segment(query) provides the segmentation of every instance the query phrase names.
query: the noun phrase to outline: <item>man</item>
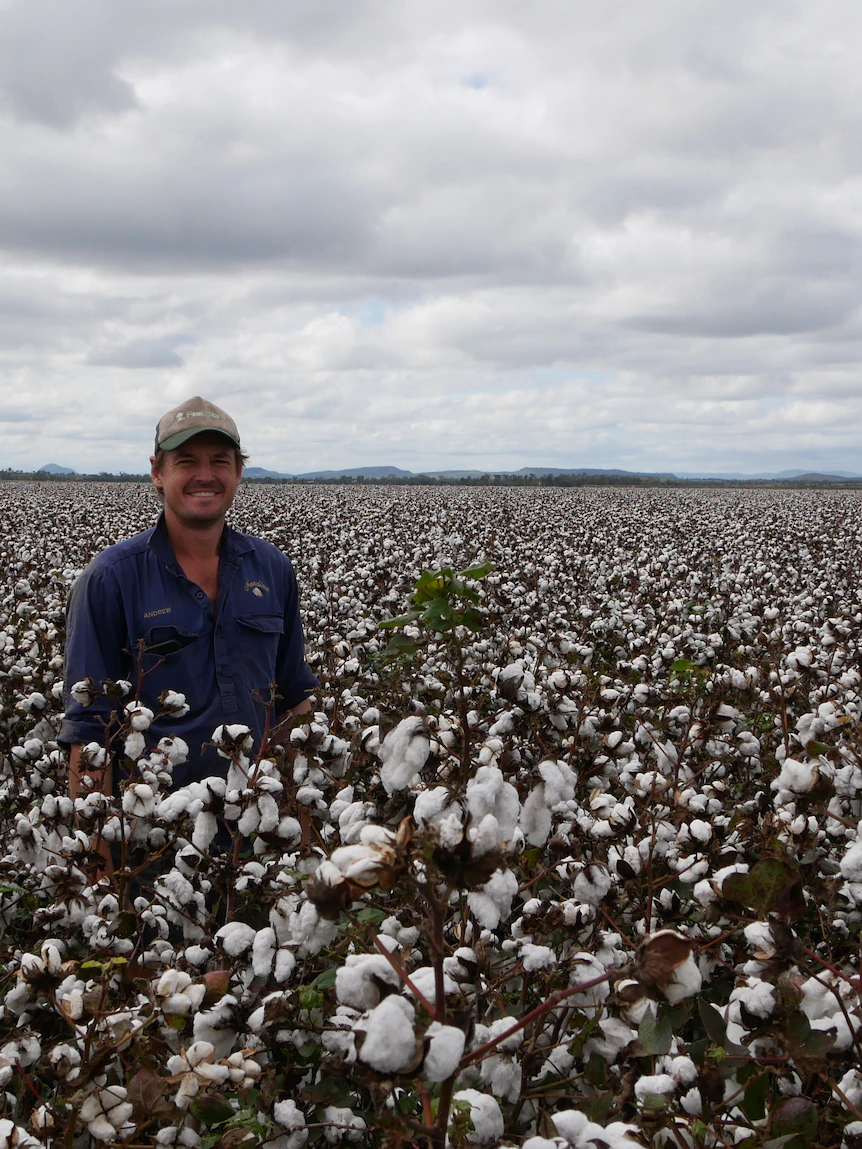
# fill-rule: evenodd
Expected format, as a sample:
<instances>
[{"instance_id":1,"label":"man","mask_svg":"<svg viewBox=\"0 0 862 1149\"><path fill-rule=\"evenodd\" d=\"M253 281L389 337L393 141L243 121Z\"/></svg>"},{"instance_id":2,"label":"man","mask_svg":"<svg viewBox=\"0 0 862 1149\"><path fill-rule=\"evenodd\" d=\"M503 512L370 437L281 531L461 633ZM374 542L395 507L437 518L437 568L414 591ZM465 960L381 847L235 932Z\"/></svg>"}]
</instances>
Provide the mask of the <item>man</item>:
<instances>
[{"instance_id":1,"label":"man","mask_svg":"<svg viewBox=\"0 0 862 1149\"><path fill-rule=\"evenodd\" d=\"M214 775L225 776L227 763L209 742L217 725L240 723L250 726L259 748L268 723L310 711L309 696L319 684L306 663L295 576L289 560L270 542L235 532L224 521L241 480L244 460L236 424L223 410L197 395L168 412L158 423L150 476L165 506L156 526L97 555L74 584L68 605L65 674L67 708L58 739L70 747L70 795L75 798L83 791L81 747L92 741L105 745L106 729L118 706L104 695L85 708L68 693L75 683L89 677L99 686L104 679L130 681L139 701L157 716L146 734L149 748L166 735L179 735L189 746L188 761L174 768L174 787ZM184 693L189 709L185 715L160 717L160 696L166 689ZM105 792L111 792L112 777L95 775Z\"/></svg>"}]
</instances>

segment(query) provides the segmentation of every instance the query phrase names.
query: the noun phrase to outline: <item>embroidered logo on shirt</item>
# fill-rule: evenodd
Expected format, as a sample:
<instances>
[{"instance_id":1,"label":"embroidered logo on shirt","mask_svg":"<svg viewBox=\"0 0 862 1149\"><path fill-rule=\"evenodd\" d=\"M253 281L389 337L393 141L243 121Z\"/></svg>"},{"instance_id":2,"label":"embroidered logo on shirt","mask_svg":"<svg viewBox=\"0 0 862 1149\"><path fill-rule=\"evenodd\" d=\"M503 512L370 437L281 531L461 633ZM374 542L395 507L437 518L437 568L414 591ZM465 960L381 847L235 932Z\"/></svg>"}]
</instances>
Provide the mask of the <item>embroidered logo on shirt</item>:
<instances>
[{"instance_id":1,"label":"embroidered logo on shirt","mask_svg":"<svg viewBox=\"0 0 862 1149\"><path fill-rule=\"evenodd\" d=\"M168 614L172 612L172 607L165 607L145 612L143 616L146 619Z\"/></svg>"},{"instance_id":2,"label":"embroidered logo on shirt","mask_svg":"<svg viewBox=\"0 0 862 1149\"><path fill-rule=\"evenodd\" d=\"M256 597L263 597L264 590L269 593L270 589L268 585L261 581L257 581L247 580L245 584L245 590L247 591L251 590Z\"/></svg>"}]
</instances>

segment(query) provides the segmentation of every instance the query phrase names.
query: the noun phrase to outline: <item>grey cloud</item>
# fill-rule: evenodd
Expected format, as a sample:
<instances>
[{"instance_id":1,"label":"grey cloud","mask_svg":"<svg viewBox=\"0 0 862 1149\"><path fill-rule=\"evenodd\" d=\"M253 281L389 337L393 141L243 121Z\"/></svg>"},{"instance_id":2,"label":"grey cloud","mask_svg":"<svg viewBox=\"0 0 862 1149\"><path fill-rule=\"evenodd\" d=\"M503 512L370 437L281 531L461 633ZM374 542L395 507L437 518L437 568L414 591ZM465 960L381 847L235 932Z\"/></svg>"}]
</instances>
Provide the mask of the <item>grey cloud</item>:
<instances>
[{"instance_id":1,"label":"grey cloud","mask_svg":"<svg viewBox=\"0 0 862 1149\"><path fill-rule=\"evenodd\" d=\"M176 349L177 345L189 340L175 339L139 340L129 342L122 345L91 352L86 361L96 366L115 366L134 369L170 368L184 366L184 361Z\"/></svg>"}]
</instances>

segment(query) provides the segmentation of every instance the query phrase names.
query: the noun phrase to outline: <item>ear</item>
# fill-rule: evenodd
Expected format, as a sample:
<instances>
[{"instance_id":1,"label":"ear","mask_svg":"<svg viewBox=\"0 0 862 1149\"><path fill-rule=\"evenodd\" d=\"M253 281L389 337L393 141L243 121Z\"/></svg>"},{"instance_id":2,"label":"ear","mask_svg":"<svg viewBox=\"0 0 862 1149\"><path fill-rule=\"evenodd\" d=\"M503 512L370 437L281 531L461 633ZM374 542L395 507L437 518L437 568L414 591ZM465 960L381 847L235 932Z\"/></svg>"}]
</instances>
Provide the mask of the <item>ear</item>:
<instances>
[{"instance_id":1,"label":"ear","mask_svg":"<svg viewBox=\"0 0 862 1149\"><path fill-rule=\"evenodd\" d=\"M151 472L150 472L152 481L155 487L161 489L163 485L160 472L157 464L156 455L150 456Z\"/></svg>"}]
</instances>

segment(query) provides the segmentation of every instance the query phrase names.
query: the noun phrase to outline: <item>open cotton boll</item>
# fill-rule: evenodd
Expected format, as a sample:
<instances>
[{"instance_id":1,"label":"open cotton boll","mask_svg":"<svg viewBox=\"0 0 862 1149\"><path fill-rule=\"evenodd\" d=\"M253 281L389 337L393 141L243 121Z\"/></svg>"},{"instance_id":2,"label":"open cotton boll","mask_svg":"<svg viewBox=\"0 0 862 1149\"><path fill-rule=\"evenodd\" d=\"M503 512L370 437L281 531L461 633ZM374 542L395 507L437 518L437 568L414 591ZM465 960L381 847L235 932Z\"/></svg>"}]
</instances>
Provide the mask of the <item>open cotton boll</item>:
<instances>
[{"instance_id":1,"label":"open cotton boll","mask_svg":"<svg viewBox=\"0 0 862 1149\"><path fill-rule=\"evenodd\" d=\"M301 1149L306 1143L309 1135L303 1112L298 1108L294 1100L290 1099L282 1101L276 1101L273 1106L273 1119L283 1129L288 1130L288 1136L283 1135L277 1139L278 1146L282 1149Z\"/></svg>"},{"instance_id":2,"label":"open cotton boll","mask_svg":"<svg viewBox=\"0 0 862 1149\"><path fill-rule=\"evenodd\" d=\"M337 969L335 987L338 1001L357 1009L368 1010L376 1006L380 1000L380 992L379 983L392 986L395 990L400 987L400 979L391 965L382 954L354 954L347 956L343 964Z\"/></svg>"},{"instance_id":3,"label":"open cotton boll","mask_svg":"<svg viewBox=\"0 0 862 1149\"><path fill-rule=\"evenodd\" d=\"M474 821L478 822L488 814L492 814L496 817L500 827L501 840L508 841L512 838L520 816L520 802L516 788L506 781L500 769L494 766L481 766L467 785L467 808Z\"/></svg>"},{"instance_id":4,"label":"open cotton boll","mask_svg":"<svg viewBox=\"0 0 862 1149\"><path fill-rule=\"evenodd\" d=\"M385 737L378 750L378 756L383 764L380 773L381 781L388 794L406 788L416 774L420 772L427 760L430 753L430 743L424 718L416 714L404 719Z\"/></svg>"},{"instance_id":5,"label":"open cotton boll","mask_svg":"<svg viewBox=\"0 0 862 1149\"><path fill-rule=\"evenodd\" d=\"M146 731L152 723L154 716L153 711L137 702L133 702L128 704L125 708L125 713L133 731Z\"/></svg>"},{"instance_id":6,"label":"open cotton boll","mask_svg":"<svg viewBox=\"0 0 862 1149\"><path fill-rule=\"evenodd\" d=\"M772 986L756 977L748 977L745 985L738 986L732 990L730 997L731 1006L736 1001L747 1010L753 1016L764 1019L772 1015L777 1003L777 998L775 990ZM739 1007L734 1012L731 1008L730 1018L737 1022L741 1021Z\"/></svg>"},{"instance_id":7,"label":"open cotton boll","mask_svg":"<svg viewBox=\"0 0 862 1149\"><path fill-rule=\"evenodd\" d=\"M419 827L437 820L449 803L451 798L450 790L444 786L438 786L427 790L421 791L416 795L413 811L413 819Z\"/></svg>"},{"instance_id":8,"label":"open cotton boll","mask_svg":"<svg viewBox=\"0 0 862 1149\"><path fill-rule=\"evenodd\" d=\"M546 760L538 764L538 770L545 784L545 799L548 805L553 808L561 802L573 800L575 795L576 774L567 763Z\"/></svg>"},{"instance_id":9,"label":"open cotton boll","mask_svg":"<svg viewBox=\"0 0 862 1149\"><path fill-rule=\"evenodd\" d=\"M518 883L514 874L509 870L499 870L478 890L469 891L468 898L469 907L482 927L489 929L496 929L502 917L508 917L513 900L518 890Z\"/></svg>"},{"instance_id":10,"label":"open cotton boll","mask_svg":"<svg viewBox=\"0 0 862 1149\"><path fill-rule=\"evenodd\" d=\"M848 847L840 862L840 871L847 882L862 883L862 841L858 841Z\"/></svg>"},{"instance_id":11,"label":"open cotton boll","mask_svg":"<svg viewBox=\"0 0 862 1149\"><path fill-rule=\"evenodd\" d=\"M426 1039L430 1039L427 1053L423 1062L421 1074L424 1079L437 1083L445 1081L456 1071L463 1055L466 1037L463 1031L453 1026L432 1022L425 1034Z\"/></svg>"},{"instance_id":12,"label":"open cotton boll","mask_svg":"<svg viewBox=\"0 0 862 1149\"><path fill-rule=\"evenodd\" d=\"M136 783L129 786L123 794L122 807L125 813L132 817L147 817L152 814L156 804L156 799L152 787L144 783Z\"/></svg>"},{"instance_id":13,"label":"open cotton boll","mask_svg":"<svg viewBox=\"0 0 862 1149\"><path fill-rule=\"evenodd\" d=\"M453 1099L456 1106L463 1107L469 1106L470 1118L473 1128L473 1133L468 1133L467 1139L471 1144L482 1145L499 1140L502 1136L505 1128L503 1116L498 1103L494 1098L475 1089L465 1089L455 1092Z\"/></svg>"},{"instance_id":14,"label":"open cotton boll","mask_svg":"<svg viewBox=\"0 0 862 1149\"><path fill-rule=\"evenodd\" d=\"M146 744L144 734L134 729L125 739L124 748L124 754L135 762L143 755Z\"/></svg>"},{"instance_id":15,"label":"open cotton boll","mask_svg":"<svg viewBox=\"0 0 862 1149\"><path fill-rule=\"evenodd\" d=\"M677 1082L673 1076L666 1074L646 1075L639 1078L635 1085L635 1095L637 1099L642 1101L645 1097L652 1095L662 1096L674 1093L677 1087Z\"/></svg>"},{"instance_id":16,"label":"open cotton boll","mask_svg":"<svg viewBox=\"0 0 862 1149\"><path fill-rule=\"evenodd\" d=\"M606 1145L610 1149L634 1149L642 1143L628 1136L629 1133L636 1135L635 1126L620 1122L611 1122L605 1128L589 1120L586 1115L576 1110L563 1110L553 1114L552 1119L558 1132L573 1149L593 1149L596 1144Z\"/></svg>"},{"instance_id":17,"label":"open cotton boll","mask_svg":"<svg viewBox=\"0 0 862 1149\"><path fill-rule=\"evenodd\" d=\"M545 784L539 783L528 795L521 810L519 822L520 828L529 844L535 846L544 845L550 834L552 823L552 816L546 799Z\"/></svg>"},{"instance_id":18,"label":"open cotton boll","mask_svg":"<svg viewBox=\"0 0 862 1149\"><path fill-rule=\"evenodd\" d=\"M416 1059L416 1037L414 1030L415 1010L411 1003L397 995L390 995L371 1011L368 1017L355 1024L354 1029L365 1032L365 1036L359 1054L360 1059L379 1072L388 1073L403 1072L410 1068Z\"/></svg>"},{"instance_id":19,"label":"open cotton boll","mask_svg":"<svg viewBox=\"0 0 862 1149\"><path fill-rule=\"evenodd\" d=\"M226 954L231 957L237 957L247 951L254 943L256 932L253 927L241 922L230 922L218 930L215 937Z\"/></svg>"}]
</instances>

